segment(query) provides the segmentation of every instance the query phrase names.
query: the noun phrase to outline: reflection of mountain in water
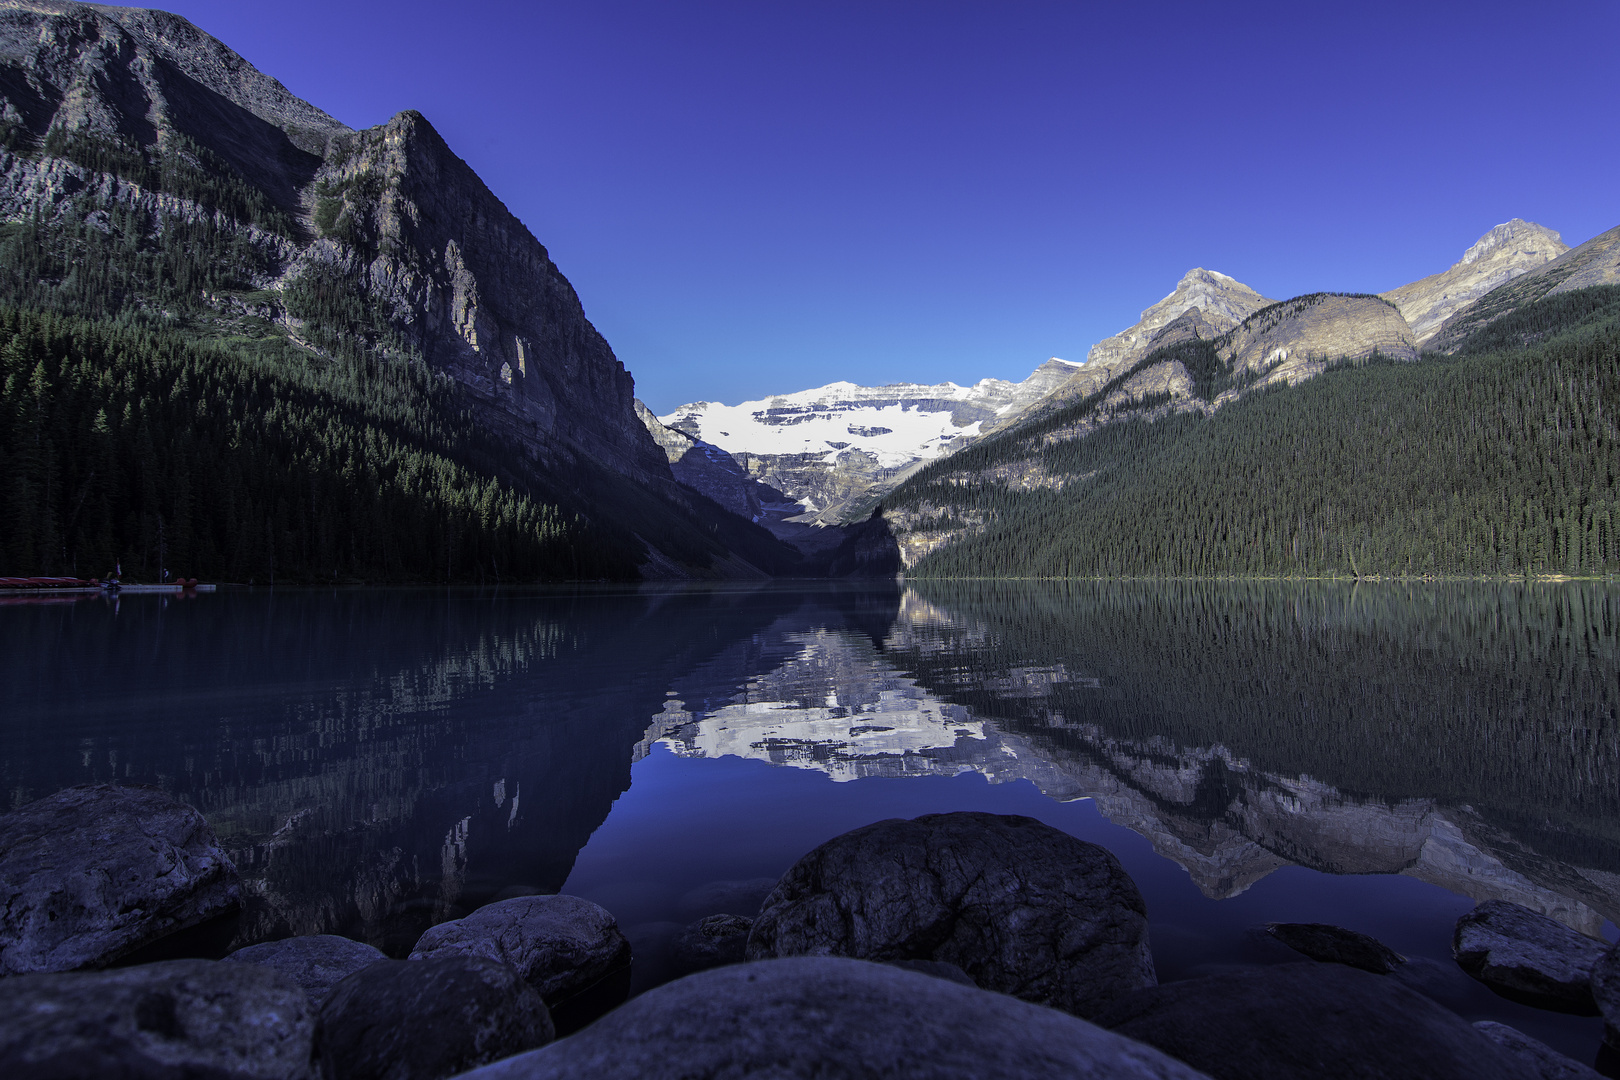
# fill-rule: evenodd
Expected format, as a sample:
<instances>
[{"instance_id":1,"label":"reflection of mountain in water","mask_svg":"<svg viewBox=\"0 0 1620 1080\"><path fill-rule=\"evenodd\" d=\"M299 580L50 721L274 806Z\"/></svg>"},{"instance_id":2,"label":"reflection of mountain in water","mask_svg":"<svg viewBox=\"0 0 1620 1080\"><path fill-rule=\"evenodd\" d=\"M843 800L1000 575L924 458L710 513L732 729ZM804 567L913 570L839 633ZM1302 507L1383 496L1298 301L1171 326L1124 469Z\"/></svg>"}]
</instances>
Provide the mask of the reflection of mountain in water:
<instances>
[{"instance_id":1,"label":"reflection of mountain in water","mask_svg":"<svg viewBox=\"0 0 1620 1080\"><path fill-rule=\"evenodd\" d=\"M1584 751L1615 746L1613 626L1606 596L1506 593L1464 610L1446 632L1433 634L1435 597L1376 605L1368 595L1335 605L1317 590L1256 595L1247 585L1182 594L1137 584L1121 589L1033 589L1011 596L909 592L881 650L866 639L825 631L792 638L796 651L774 670L753 677L734 698L691 709L669 701L646 735L690 756L735 755L824 770L836 779L981 771L994 782L1027 778L1055 799L1094 798L1104 815L1147 836L1160 853L1182 864L1210 897L1232 896L1290 862L1334 873L1405 873L1475 898L1510 898L1593 934L1620 914L1620 878L1601 814L1620 763ZM1316 775L1266 768L1265 753L1285 760L1314 738ZM1515 809L1545 797L1544 787L1558 790L1535 829L1514 829ZM1528 745L1542 751L1530 762L1498 762L1478 773L1481 758ZM1340 790L1329 768L1353 760L1359 790ZM1369 762L1410 765L1388 771L1383 789L1366 781ZM1427 744L1429 752L1390 759L1390 746ZM1577 773L1591 786L1573 792L1564 778ZM1586 661L1572 659L1571 639L1584 642ZM1496 655L1468 630L1484 626Z\"/></svg>"},{"instance_id":2,"label":"reflection of mountain in water","mask_svg":"<svg viewBox=\"0 0 1620 1080\"><path fill-rule=\"evenodd\" d=\"M556 892L580 850L629 784L632 755L647 716L676 684L702 695L693 675L713 669L728 691L739 685L734 663L774 665L773 625L888 626L898 595L892 585L865 592L845 588L807 595L764 588L501 596L390 591L231 595L169 606L147 598L112 609L96 603L9 614L0 624L0 679L20 690L0 746L0 771L12 806L72 784L104 780L157 784L200 807L219 832L253 894L236 934L239 942L290 933L340 932L399 952L434 922L457 916L503 892Z\"/></svg>"}]
</instances>

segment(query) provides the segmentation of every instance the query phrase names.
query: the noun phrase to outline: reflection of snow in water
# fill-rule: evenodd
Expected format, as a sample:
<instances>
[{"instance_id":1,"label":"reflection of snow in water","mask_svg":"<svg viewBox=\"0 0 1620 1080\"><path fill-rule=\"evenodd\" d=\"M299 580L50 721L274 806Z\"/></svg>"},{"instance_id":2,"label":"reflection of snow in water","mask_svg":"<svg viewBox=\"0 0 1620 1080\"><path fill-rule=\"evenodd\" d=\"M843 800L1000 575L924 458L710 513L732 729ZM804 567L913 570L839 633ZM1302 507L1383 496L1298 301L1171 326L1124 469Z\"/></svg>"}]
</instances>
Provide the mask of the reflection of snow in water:
<instances>
[{"instance_id":1,"label":"reflection of snow in water","mask_svg":"<svg viewBox=\"0 0 1620 1080\"><path fill-rule=\"evenodd\" d=\"M838 781L862 776L960 770L968 765L907 759L928 751L950 751L961 740L985 741L985 726L964 707L938 700L886 664L866 641L845 634L821 630L789 636L800 651L779 669L753 677L732 703L698 717L684 711L680 701L668 701L649 735L684 757L738 756L824 771Z\"/></svg>"}]
</instances>

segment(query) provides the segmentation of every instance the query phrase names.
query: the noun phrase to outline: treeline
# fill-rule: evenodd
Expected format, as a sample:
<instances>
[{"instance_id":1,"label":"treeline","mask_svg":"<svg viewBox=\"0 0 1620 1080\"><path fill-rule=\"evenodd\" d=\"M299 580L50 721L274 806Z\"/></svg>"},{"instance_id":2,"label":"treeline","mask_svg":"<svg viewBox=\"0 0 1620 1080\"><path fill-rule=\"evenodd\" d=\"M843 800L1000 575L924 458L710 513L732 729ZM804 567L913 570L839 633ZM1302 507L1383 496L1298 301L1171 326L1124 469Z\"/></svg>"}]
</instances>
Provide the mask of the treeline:
<instances>
[{"instance_id":1,"label":"treeline","mask_svg":"<svg viewBox=\"0 0 1620 1080\"><path fill-rule=\"evenodd\" d=\"M885 501L891 509L937 508L948 516L986 523L922 560L913 573L941 577L1219 576L1612 574L1620 569L1620 287L1604 287L1545 299L1486 329L1456 356L1340 367L1297 386L1259 390L1207 417L1194 414L1119 421L1079 438L1048 443L1043 435L1099 406L1096 398L964 451L920 473ZM991 471L1009 463L1033 464L1061 485L1057 490L1013 491Z\"/></svg>"},{"instance_id":2,"label":"treeline","mask_svg":"<svg viewBox=\"0 0 1620 1080\"><path fill-rule=\"evenodd\" d=\"M634 576L634 552L567 514L459 461L440 444L451 432L434 432L432 375L418 371L350 393L343 377L323 377L314 358L260 356L194 341L180 334L6 308L0 314L0 565L17 574L107 575L121 560L126 577L154 579L165 568L178 574L234 581L516 579Z\"/></svg>"}]
</instances>

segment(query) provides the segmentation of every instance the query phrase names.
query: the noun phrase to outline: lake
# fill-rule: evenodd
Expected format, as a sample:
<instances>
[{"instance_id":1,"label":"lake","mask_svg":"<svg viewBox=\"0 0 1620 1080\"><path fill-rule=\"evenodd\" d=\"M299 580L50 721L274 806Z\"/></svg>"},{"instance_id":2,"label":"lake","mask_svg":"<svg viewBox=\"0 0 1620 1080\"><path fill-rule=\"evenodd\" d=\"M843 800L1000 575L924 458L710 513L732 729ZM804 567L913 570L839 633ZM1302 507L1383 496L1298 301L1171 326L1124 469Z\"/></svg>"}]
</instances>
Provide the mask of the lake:
<instances>
[{"instance_id":1,"label":"lake","mask_svg":"<svg viewBox=\"0 0 1620 1080\"><path fill-rule=\"evenodd\" d=\"M1327 921L1373 934L1406 956L1429 992L1470 1019L1498 1018L1591 1062L1602 1024L1507 1003L1461 974L1450 959L1451 924L1479 899L1506 898L1613 941L1620 912L1620 588L1591 583L898 583L876 582L486 591L378 589L225 592L197 597L58 598L0 603L0 666L6 686L0 757L8 808L82 782L153 783L200 808L249 882L243 913L190 946L206 952L290 934L343 933L402 956L425 928L498 898L559 891L588 897L614 912L636 949L636 990L667 979L669 943L684 924L719 911L752 915L773 880L816 844L872 820L965 808L1028 815L1112 850L1145 893L1161 980L1299 958L1257 931L1268 921Z\"/></svg>"}]
</instances>

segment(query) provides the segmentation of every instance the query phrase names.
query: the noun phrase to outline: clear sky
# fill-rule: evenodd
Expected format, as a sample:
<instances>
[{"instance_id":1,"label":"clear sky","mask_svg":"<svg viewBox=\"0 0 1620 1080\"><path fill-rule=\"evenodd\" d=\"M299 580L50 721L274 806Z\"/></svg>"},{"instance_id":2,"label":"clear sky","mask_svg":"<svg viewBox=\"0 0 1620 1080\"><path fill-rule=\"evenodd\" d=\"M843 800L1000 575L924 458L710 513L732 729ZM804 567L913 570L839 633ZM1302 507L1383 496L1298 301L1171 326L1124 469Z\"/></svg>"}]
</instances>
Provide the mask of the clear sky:
<instances>
[{"instance_id":1,"label":"clear sky","mask_svg":"<svg viewBox=\"0 0 1620 1080\"><path fill-rule=\"evenodd\" d=\"M170 0L167 4L339 119L360 128L418 108L548 248L656 412L699 398L732 402L843 379L863 383L1021 378L1050 355L1080 361L1092 342L1127 327L1194 265L1224 271L1276 299L1314 290L1381 291L1444 268L1489 227L1516 216L1555 228L1573 245L1620 223L1620 2L1157 3L703 0L388 0Z\"/></svg>"}]
</instances>

